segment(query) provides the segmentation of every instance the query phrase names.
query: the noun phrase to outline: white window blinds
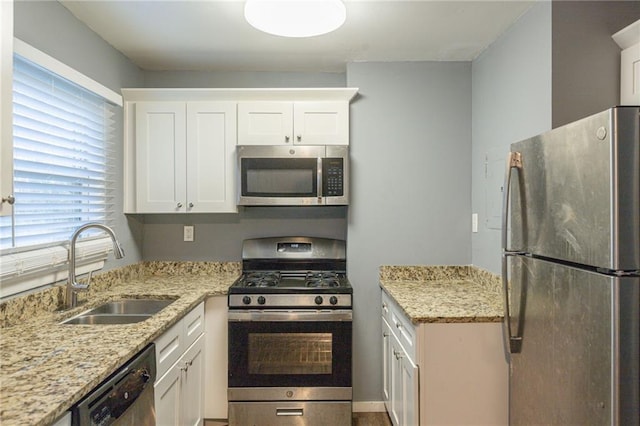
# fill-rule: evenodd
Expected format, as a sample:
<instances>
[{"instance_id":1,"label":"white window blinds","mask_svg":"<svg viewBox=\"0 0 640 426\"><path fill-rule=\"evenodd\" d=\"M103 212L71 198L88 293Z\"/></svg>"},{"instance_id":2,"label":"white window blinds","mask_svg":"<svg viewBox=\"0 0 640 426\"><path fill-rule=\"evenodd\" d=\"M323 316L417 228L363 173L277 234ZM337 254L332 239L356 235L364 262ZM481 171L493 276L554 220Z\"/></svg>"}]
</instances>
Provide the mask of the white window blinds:
<instances>
[{"instance_id":1,"label":"white window blinds","mask_svg":"<svg viewBox=\"0 0 640 426\"><path fill-rule=\"evenodd\" d=\"M112 220L114 197L114 118L115 107L103 98L15 54L13 95L14 115L14 195L16 199L12 216L0 217L0 249L22 247L68 240L74 229L86 222L98 222L109 225Z\"/></svg>"}]
</instances>

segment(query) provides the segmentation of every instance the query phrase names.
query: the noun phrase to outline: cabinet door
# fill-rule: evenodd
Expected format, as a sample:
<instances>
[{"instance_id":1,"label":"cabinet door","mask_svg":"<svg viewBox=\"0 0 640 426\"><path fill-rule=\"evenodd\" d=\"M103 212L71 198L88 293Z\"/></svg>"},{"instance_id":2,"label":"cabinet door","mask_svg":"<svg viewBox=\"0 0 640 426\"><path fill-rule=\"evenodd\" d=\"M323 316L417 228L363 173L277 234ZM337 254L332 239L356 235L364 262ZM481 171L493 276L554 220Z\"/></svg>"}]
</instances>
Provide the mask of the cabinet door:
<instances>
[{"instance_id":1,"label":"cabinet door","mask_svg":"<svg viewBox=\"0 0 640 426\"><path fill-rule=\"evenodd\" d=\"M186 136L185 103L179 102L144 102L136 105L135 121L136 125L136 210L140 213L166 213L185 212L186 186Z\"/></svg>"},{"instance_id":2,"label":"cabinet door","mask_svg":"<svg viewBox=\"0 0 640 426\"><path fill-rule=\"evenodd\" d=\"M383 349L382 347L383 355L383 398L387 411L390 411L390 387L392 354L391 343L391 338L392 334L389 325L386 320L382 317L382 335Z\"/></svg>"},{"instance_id":3,"label":"cabinet door","mask_svg":"<svg viewBox=\"0 0 640 426\"><path fill-rule=\"evenodd\" d=\"M235 180L236 110L236 104L232 102L188 102L187 107L187 187L186 204L188 212L236 212Z\"/></svg>"},{"instance_id":4,"label":"cabinet door","mask_svg":"<svg viewBox=\"0 0 640 426\"><path fill-rule=\"evenodd\" d=\"M178 365L182 365L181 401L182 421L180 424L188 426L201 426L203 423L203 392L204 356L204 336L201 334L194 344L186 351Z\"/></svg>"},{"instance_id":5,"label":"cabinet door","mask_svg":"<svg viewBox=\"0 0 640 426\"><path fill-rule=\"evenodd\" d=\"M401 359L399 354L403 353L402 349L394 335L391 334L390 346L391 350L389 355L390 361L389 378L390 382L389 403L388 413L394 426L398 426L402 424L401 422L403 417L403 399L402 370Z\"/></svg>"},{"instance_id":6,"label":"cabinet door","mask_svg":"<svg viewBox=\"0 0 640 426\"><path fill-rule=\"evenodd\" d=\"M155 383L154 388L156 419L156 426L174 426L180 424L180 408L179 404L180 398L180 386L181 372L180 367L177 363L169 369L166 374Z\"/></svg>"},{"instance_id":7,"label":"cabinet door","mask_svg":"<svg viewBox=\"0 0 640 426\"><path fill-rule=\"evenodd\" d=\"M640 42L634 45L625 49L621 53L621 105L640 105Z\"/></svg>"},{"instance_id":8,"label":"cabinet door","mask_svg":"<svg viewBox=\"0 0 640 426\"><path fill-rule=\"evenodd\" d=\"M294 143L304 145L349 145L349 106L348 102L296 102L294 105Z\"/></svg>"},{"instance_id":9,"label":"cabinet door","mask_svg":"<svg viewBox=\"0 0 640 426\"><path fill-rule=\"evenodd\" d=\"M400 344L395 335L391 334L390 390L390 406L388 412L394 426L412 426L418 424L419 416L418 368L411 360L404 349Z\"/></svg>"},{"instance_id":10,"label":"cabinet door","mask_svg":"<svg viewBox=\"0 0 640 426\"><path fill-rule=\"evenodd\" d=\"M399 363L402 391L401 425L411 426L419 424L419 392L418 368L404 352L400 356Z\"/></svg>"},{"instance_id":11,"label":"cabinet door","mask_svg":"<svg viewBox=\"0 0 640 426\"><path fill-rule=\"evenodd\" d=\"M293 120L293 104L290 102L240 102L238 105L238 145L281 145L292 144Z\"/></svg>"}]
</instances>

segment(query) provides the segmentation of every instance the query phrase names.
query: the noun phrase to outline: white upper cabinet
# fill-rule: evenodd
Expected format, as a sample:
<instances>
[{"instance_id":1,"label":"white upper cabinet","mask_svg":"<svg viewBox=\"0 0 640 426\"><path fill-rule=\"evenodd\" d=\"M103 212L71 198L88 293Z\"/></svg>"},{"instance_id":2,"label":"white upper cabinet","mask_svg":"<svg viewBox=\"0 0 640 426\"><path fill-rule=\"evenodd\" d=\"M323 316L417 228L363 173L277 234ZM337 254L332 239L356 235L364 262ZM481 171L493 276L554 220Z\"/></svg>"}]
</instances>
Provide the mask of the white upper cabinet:
<instances>
[{"instance_id":1,"label":"white upper cabinet","mask_svg":"<svg viewBox=\"0 0 640 426\"><path fill-rule=\"evenodd\" d=\"M622 50L621 55L621 92L620 101L621 105L640 105L640 20L639 20L613 35L613 38Z\"/></svg>"},{"instance_id":2,"label":"white upper cabinet","mask_svg":"<svg viewBox=\"0 0 640 426\"><path fill-rule=\"evenodd\" d=\"M209 213L236 212L234 171L235 166L236 118L236 104L232 102L150 102L137 102L129 107L135 112L126 114L133 122L128 131L125 166L125 213Z\"/></svg>"},{"instance_id":3,"label":"white upper cabinet","mask_svg":"<svg viewBox=\"0 0 640 426\"><path fill-rule=\"evenodd\" d=\"M257 102L239 102L238 107L238 145L285 145L289 144L310 145L349 145L349 101L317 101L279 102L259 101Z\"/></svg>"},{"instance_id":4,"label":"white upper cabinet","mask_svg":"<svg viewBox=\"0 0 640 426\"><path fill-rule=\"evenodd\" d=\"M236 105L232 102L189 102L187 106L187 179L186 207L188 212L236 212L235 171Z\"/></svg>"},{"instance_id":5,"label":"white upper cabinet","mask_svg":"<svg viewBox=\"0 0 640 426\"><path fill-rule=\"evenodd\" d=\"M140 103L136 105L136 119L135 123L136 147L136 207L136 212L186 212L186 107L185 103L159 103Z\"/></svg>"},{"instance_id":6,"label":"white upper cabinet","mask_svg":"<svg viewBox=\"0 0 640 426\"><path fill-rule=\"evenodd\" d=\"M276 145L286 144L327 145L347 145L349 141L349 102L358 92L354 88L266 89L123 89L125 125L124 150L124 213L237 213L236 198L236 144L253 144Z\"/></svg>"}]
</instances>

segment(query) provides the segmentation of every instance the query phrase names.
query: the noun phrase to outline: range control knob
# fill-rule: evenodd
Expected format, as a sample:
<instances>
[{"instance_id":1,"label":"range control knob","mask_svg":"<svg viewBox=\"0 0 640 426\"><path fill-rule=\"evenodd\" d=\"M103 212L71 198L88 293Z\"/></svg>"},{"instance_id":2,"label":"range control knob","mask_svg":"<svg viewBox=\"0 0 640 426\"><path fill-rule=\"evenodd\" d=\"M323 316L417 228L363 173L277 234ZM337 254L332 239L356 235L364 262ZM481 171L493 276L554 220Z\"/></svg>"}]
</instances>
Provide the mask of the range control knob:
<instances>
[{"instance_id":1,"label":"range control knob","mask_svg":"<svg viewBox=\"0 0 640 426\"><path fill-rule=\"evenodd\" d=\"M257 300L258 302L258 304L263 305L265 304L266 300L264 296L259 296Z\"/></svg>"},{"instance_id":2,"label":"range control knob","mask_svg":"<svg viewBox=\"0 0 640 426\"><path fill-rule=\"evenodd\" d=\"M248 296L244 296L242 300L243 304L247 305L251 303L251 298Z\"/></svg>"},{"instance_id":3,"label":"range control knob","mask_svg":"<svg viewBox=\"0 0 640 426\"><path fill-rule=\"evenodd\" d=\"M323 302L323 298L320 296L316 296L314 300L317 305L321 305Z\"/></svg>"},{"instance_id":4,"label":"range control knob","mask_svg":"<svg viewBox=\"0 0 640 426\"><path fill-rule=\"evenodd\" d=\"M329 301L330 301L331 306L332 305L336 305L338 302L338 298L335 296L331 296Z\"/></svg>"}]
</instances>

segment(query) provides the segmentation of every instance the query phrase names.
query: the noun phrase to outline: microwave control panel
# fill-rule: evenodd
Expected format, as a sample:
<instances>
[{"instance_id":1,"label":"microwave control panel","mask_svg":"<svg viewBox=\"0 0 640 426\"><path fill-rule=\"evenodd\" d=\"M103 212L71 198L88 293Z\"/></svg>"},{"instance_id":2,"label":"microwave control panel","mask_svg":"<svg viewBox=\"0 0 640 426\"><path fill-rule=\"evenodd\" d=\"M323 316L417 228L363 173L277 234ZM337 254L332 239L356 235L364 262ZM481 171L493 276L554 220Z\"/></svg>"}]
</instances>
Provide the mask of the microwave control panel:
<instances>
[{"instance_id":1,"label":"microwave control panel","mask_svg":"<svg viewBox=\"0 0 640 426\"><path fill-rule=\"evenodd\" d=\"M327 197L344 196L344 165L343 158L324 158L322 164L323 196Z\"/></svg>"}]
</instances>

